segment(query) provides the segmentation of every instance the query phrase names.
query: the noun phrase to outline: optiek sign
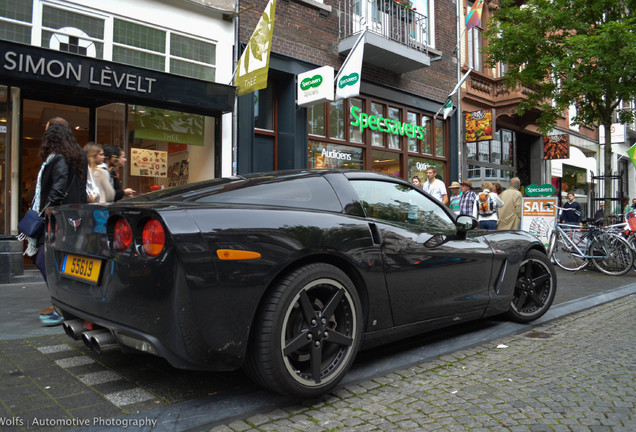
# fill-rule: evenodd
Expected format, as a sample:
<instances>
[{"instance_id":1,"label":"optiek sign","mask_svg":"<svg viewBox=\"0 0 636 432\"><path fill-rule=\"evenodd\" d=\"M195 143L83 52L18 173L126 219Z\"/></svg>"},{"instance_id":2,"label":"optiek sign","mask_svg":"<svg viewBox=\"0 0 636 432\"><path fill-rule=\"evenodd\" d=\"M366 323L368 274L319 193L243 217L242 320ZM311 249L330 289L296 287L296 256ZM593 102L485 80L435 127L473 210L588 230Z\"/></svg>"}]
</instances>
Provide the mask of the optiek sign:
<instances>
[{"instance_id":1,"label":"optiek sign","mask_svg":"<svg viewBox=\"0 0 636 432\"><path fill-rule=\"evenodd\" d=\"M334 97L334 68L329 66L325 66L297 75L297 84L298 104L300 107L313 105L329 101L333 101Z\"/></svg>"}]
</instances>

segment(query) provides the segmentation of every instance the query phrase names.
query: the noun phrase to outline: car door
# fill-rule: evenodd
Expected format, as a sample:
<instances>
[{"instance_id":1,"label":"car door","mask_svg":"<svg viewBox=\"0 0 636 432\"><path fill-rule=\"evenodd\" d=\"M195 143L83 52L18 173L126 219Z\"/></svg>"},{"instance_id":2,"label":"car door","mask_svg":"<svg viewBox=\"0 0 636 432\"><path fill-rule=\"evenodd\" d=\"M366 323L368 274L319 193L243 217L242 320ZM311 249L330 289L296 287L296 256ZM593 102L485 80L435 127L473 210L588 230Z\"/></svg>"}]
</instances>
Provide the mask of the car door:
<instances>
[{"instance_id":1,"label":"car door","mask_svg":"<svg viewBox=\"0 0 636 432\"><path fill-rule=\"evenodd\" d=\"M372 227L379 233L386 281L395 325L445 318L480 317L488 303L493 255L492 249L477 231L470 231L464 239L458 237L454 217L436 200L413 186L402 182L393 182L389 180L352 179L351 184L358 195Z\"/></svg>"}]
</instances>

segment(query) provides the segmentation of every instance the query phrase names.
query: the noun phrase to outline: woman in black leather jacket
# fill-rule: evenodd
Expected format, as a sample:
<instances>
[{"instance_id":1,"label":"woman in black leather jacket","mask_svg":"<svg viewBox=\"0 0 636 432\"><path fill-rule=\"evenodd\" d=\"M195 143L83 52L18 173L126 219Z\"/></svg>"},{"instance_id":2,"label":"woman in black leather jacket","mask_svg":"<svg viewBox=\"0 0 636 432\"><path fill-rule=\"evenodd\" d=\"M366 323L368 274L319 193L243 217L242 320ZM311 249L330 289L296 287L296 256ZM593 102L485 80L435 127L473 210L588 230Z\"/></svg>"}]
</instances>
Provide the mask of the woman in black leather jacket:
<instances>
[{"instance_id":1,"label":"woman in black leather jacket","mask_svg":"<svg viewBox=\"0 0 636 432\"><path fill-rule=\"evenodd\" d=\"M38 175L38 181L33 205L34 209L40 212L46 207L64 204L87 203L86 186L87 160L82 149L76 141L69 127L62 124L53 124L45 131L39 154L44 162ZM38 248L34 259L36 267L40 270L46 282L46 272L44 260L44 236L35 239L35 245L30 244L33 249Z\"/></svg>"}]
</instances>

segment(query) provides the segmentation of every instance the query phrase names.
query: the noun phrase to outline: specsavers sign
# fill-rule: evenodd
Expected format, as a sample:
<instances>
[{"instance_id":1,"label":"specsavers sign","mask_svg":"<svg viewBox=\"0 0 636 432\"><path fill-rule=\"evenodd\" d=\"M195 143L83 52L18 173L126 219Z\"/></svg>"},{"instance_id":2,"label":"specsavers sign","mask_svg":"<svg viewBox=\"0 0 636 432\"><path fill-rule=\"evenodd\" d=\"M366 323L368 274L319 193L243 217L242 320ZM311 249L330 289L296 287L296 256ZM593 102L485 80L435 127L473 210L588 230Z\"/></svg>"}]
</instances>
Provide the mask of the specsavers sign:
<instances>
[{"instance_id":1,"label":"specsavers sign","mask_svg":"<svg viewBox=\"0 0 636 432\"><path fill-rule=\"evenodd\" d=\"M326 66L297 75L297 85L298 105L302 107L312 105L329 101L333 101L334 97L334 88L333 84L334 78L334 68L329 66Z\"/></svg>"},{"instance_id":2,"label":"specsavers sign","mask_svg":"<svg viewBox=\"0 0 636 432\"><path fill-rule=\"evenodd\" d=\"M353 119L351 123L351 126L359 128L362 133L366 127L374 131L378 131L403 136L405 135L410 138L424 139L426 131L424 127L419 125L401 122L401 121L374 115L368 115L367 113L361 112L361 108L352 105L350 112Z\"/></svg>"}]
</instances>

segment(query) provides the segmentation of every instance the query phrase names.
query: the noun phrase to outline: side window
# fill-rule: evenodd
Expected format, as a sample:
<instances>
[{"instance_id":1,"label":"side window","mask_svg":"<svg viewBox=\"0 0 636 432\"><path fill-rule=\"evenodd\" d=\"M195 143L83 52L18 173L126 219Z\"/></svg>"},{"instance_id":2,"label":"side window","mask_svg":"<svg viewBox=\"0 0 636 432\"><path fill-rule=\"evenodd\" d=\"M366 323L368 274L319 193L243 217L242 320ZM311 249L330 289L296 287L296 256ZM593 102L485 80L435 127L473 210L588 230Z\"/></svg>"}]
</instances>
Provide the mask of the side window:
<instances>
[{"instance_id":1,"label":"side window","mask_svg":"<svg viewBox=\"0 0 636 432\"><path fill-rule=\"evenodd\" d=\"M386 181L362 180L351 180L352 186L360 198L363 207L368 217L394 223L403 223L417 226L425 231L432 232L455 230L454 222L438 203L434 202L410 185L399 184Z\"/></svg>"}]
</instances>

